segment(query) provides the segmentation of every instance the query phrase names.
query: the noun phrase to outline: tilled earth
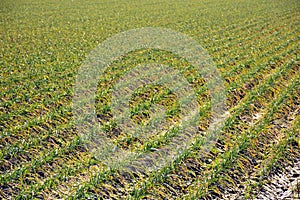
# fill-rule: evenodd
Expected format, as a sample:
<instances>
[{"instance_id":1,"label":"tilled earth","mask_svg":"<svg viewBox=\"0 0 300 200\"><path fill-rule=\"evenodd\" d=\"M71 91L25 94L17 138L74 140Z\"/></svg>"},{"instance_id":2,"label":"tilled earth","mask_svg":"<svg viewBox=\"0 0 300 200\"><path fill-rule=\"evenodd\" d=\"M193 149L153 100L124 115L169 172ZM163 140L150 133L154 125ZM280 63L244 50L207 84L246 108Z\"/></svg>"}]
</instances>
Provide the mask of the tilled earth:
<instances>
[{"instance_id":1,"label":"tilled earth","mask_svg":"<svg viewBox=\"0 0 300 200\"><path fill-rule=\"evenodd\" d=\"M181 1L177 0L150 0L146 1L124 0L115 1L109 0L66 1L52 0L39 1L35 0L20 1L6 0L0 3L0 199L145 199L162 200L179 199L300 199L300 140L300 0L200 0ZM115 85L129 72L141 64L160 63L179 71L196 93L199 108L198 133L190 139L191 145L187 151L180 151L176 159L161 168L146 172L133 167L127 172L120 168L113 169L100 159L96 159L82 140L81 133L75 126L77 120L73 113L74 88L78 71L91 51L104 41L117 33L143 27L162 27L187 34L205 48L216 64L217 70L224 80L228 116L215 145L207 151L201 151L207 140L211 118L211 95L205 81L194 66L185 59L163 49L141 49L118 57L99 79L95 109L100 124L110 142L123 150L151 155L168 145L178 150L183 140L175 131L164 132L152 135L148 138L137 137L123 129L114 121L111 101ZM137 89L130 100L131 118L138 124L149 120L154 105L163 106L168 112L166 129L179 123L183 113L177 96L164 86L149 86Z\"/></svg>"},{"instance_id":2,"label":"tilled earth","mask_svg":"<svg viewBox=\"0 0 300 200\"><path fill-rule=\"evenodd\" d=\"M296 143L295 146L293 147L292 154L287 154L287 159L283 159L279 160L277 164L272 169L269 174L263 177L262 183L252 194L257 197L253 198L257 200L284 199L300 199L300 150ZM217 199L244 199L243 195L240 195L245 191L240 191L240 193L232 194L228 192L224 194L223 198L217 197Z\"/></svg>"},{"instance_id":3,"label":"tilled earth","mask_svg":"<svg viewBox=\"0 0 300 200\"><path fill-rule=\"evenodd\" d=\"M289 162L285 161L281 161L277 167L272 171L268 177L265 177L264 184L259 190L256 199L300 199L300 158L299 147L296 155L288 160Z\"/></svg>"}]
</instances>

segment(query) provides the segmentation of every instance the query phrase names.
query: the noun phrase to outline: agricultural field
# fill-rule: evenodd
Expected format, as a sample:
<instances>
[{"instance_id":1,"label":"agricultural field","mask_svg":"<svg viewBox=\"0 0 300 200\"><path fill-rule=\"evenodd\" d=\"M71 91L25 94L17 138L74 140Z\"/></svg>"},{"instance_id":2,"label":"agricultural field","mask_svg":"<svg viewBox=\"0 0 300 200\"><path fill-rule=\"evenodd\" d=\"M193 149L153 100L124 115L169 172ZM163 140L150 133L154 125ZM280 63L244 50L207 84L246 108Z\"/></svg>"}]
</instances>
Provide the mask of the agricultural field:
<instances>
[{"instance_id":1,"label":"agricultural field","mask_svg":"<svg viewBox=\"0 0 300 200\"><path fill-rule=\"evenodd\" d=\"M173 0L151 0L145 1L123 0L90 0L42 1L0 0L0 180L0 199L188 199L300 199L300 193L300 59L300 0L191 0L187 1ZM182 33L194 39L206 50L215 63L217 71L222 78L226 95L225 104L227 116L216 142L207 152L202 150L211 119L211 94L206 85L206 81L188 61L168 51L146 48L130 52L113 61L99 79L95 101L97 119L108 139L123 150L147 153L160 149L176 137L176 131L157 134L145 139L127 133L114 123L111 102L111 97L115 86L120 78L140 64L156 62L166 65L181 72L195 92L201 115L198 120L196 136L189 147L168 164L153 170L125 169L109 166L89 151L76 126L76 119L73 108L74 90L79 70L92 51L105 40L121 32L142 27L162 27ZM153 103L167 109L165 127L180 120L183 112L176 95L166 87L150 84L136 90L130 100L131 118L137 124L145 123L149 119Z\"/></svg>"}]
</instances>

